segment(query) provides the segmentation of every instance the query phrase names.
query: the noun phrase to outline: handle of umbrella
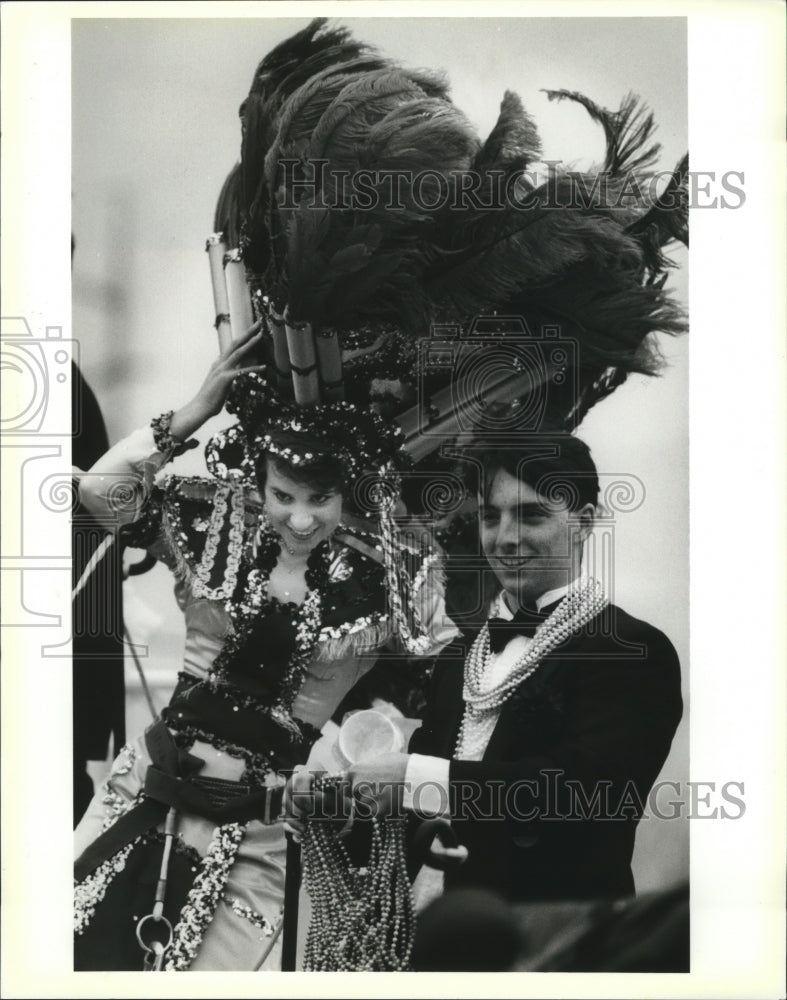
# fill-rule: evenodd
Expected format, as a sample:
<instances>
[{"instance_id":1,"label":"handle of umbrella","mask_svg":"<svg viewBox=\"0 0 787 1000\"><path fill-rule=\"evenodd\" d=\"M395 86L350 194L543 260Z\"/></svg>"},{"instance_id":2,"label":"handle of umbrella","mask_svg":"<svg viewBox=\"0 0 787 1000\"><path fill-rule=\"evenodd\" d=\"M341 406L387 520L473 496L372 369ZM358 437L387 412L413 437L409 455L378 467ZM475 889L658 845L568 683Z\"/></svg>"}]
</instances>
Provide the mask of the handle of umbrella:
<instances>
[{"instance_id":1,"label":"handle of umbrella","mask_svg":"<svg viewBox=\"0 0 787 1000\"><path fill-rule=\"evenodd\" d=\"M413 840L413 849L416 856L424 864L437 870L443 871L457 867L465 862L468 856L467 848L461 845L453 828L447 820L441 819L433 819L422 822L415 834ZM433 844L435 837L441 845L453 853L434 853Z\"/></svg>"}]
</instances>

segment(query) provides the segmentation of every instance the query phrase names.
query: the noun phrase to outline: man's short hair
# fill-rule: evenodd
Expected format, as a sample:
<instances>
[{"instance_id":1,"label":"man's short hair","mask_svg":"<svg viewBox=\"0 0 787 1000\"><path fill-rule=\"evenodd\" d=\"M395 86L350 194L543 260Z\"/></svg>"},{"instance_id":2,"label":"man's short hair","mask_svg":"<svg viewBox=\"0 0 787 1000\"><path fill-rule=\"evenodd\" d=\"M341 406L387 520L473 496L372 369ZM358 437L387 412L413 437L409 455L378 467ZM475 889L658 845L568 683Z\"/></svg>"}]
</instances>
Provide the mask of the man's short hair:
<instances>
[{"instance_id":1,"label":"man's short hair","mask_svg":"<svg viewBox=\"0 0 787 1000\"><path fill-rule=\"evenodd\" d=\"M476 439L466 453L473 467L479 462L483 475L476 488L484 491L484 500L488 497L495 475L502 470L524 482L549 500L565 506L570 510L577 510L589 503L596 507L598 502L599 486L598 474L588 446L580 439L567 432L552 432L547 434L540 434L515 445L501 444L492 440Z\"/></svg>"}]
</instances>

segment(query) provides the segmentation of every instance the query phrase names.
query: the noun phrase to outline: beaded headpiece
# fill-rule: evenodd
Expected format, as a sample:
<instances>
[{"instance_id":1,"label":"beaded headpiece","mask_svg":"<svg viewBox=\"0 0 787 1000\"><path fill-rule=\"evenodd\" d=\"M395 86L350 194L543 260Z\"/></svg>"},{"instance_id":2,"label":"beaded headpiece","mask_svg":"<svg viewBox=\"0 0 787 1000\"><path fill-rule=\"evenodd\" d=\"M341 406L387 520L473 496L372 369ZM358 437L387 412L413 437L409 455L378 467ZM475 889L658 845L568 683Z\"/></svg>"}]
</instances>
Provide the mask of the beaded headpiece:
<instances>
[{"instance_id":1,"label":"beaded headpiece","mask_svg":"<svg viewBox=\"0 0 787 1000\"><path fill-rule=\"evenodd\" d=\"M407 466L410 460L403 447L404 435L398 425L387 423L372 410L344 401L336 401L309 407L300 407L277 396L263 374L252 372L236 376L225 408L239 417L237 424L213 436L206 448L206 459L210 472L221 481L256 486L256 467L261 457L267 454L279 457L290 465L303 470L329 456L334 462L348 492L363 473L392 473Z\"/></svg>"}]
</instances>

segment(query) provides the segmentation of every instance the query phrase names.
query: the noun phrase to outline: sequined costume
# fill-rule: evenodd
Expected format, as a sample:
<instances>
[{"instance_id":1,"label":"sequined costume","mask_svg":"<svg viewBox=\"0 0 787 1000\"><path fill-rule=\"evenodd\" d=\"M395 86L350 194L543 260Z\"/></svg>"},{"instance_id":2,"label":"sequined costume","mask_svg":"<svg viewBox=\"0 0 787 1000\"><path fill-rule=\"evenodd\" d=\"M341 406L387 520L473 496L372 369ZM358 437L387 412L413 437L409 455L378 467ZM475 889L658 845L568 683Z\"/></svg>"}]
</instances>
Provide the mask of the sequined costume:
<instances>
[{"instance_id":1,"label":"sequined costume","mask_svg":"<svg viewBox=\"0 0 787 1000\"><path fill-rule=\"evenodd\" d=\"M312 590L318 580L322 606L317 644L299 676L286 671L298 642L298 606L271 600L255 580L278 547L260 527L261 499L255 492L200 478L169 477L157 485L153 479L169 456L157 450L150 429L142 429L113 448L82 478L81 500L107 528L120 525L133 544L146 547L171 568L176 578L176 596L187 621L183 671L161 723L122 749L76 832L76 969L141 969L143 952L134 935L138 920L151 910L162 854L162 829L168 808L178 808L164 912L174 929L164 969L243 970L279 968L286 839L279 816L284 771L306 761L311 747L348 690L372 667L378 651L391 637L382 560L374 534L344 528L311 554ZM413 560L414 592L436 652L457 633L446 617L435 555L404 553ZM255 632L249 655L227 659L240 613L253 616ZM298 688L290 692L289 713L280 708L287 683ZM145 484L131 499L130 485Z\"/></svg>"}]
</instances>

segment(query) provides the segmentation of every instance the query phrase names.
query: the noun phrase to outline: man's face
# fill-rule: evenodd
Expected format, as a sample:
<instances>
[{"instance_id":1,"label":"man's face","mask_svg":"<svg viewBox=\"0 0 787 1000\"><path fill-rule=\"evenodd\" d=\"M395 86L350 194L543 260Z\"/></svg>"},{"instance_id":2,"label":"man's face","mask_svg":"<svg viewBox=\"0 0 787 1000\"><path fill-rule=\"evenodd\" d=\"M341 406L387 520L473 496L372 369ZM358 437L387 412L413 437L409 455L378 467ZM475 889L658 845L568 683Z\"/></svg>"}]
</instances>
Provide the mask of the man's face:
<instances>
[{"instance_id":1,"label":"man's face","mask_svg":"<svg viewBox=\"0 0 787 1000\"><path fill-rule=\"evenodd\" d=\"M502 587L511 596L514 607L532 603L545 592L568 584L578 571L582 544L592 528L594 508L589 503L579 511L569 511L567 507L548 502L529 485L502 469L495 474L486 502L480 504L479 511L481 540L484 553Z\"/></svg>"}]
</instances>

